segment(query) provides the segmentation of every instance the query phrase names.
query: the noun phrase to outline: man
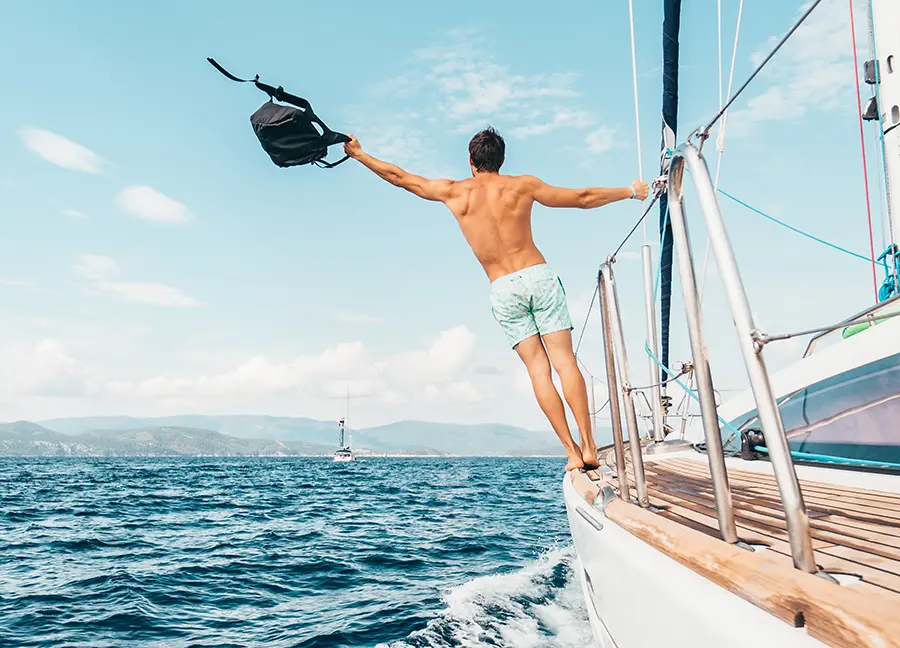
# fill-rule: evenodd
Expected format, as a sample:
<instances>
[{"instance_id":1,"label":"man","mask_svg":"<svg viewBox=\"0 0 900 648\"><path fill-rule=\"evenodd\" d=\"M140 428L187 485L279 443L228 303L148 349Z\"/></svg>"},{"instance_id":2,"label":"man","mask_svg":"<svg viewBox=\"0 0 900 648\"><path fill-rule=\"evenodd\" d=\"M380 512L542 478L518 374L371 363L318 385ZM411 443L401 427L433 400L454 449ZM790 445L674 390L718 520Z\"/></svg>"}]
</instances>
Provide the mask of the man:
<instances>
[{"instance_id":1,"label":"man","mask_svg":"<svg viewBox=\"0 0 900 648\"><path fill-rule=\"evenodd\" d=\"M561 280L550 268L532 240L531 213L535 201L547 207L592 209L625 199L646 199L649 186L638 179L628 188L598 188L568 189L550 186L533 176L506 176L498 173L505 159L505 141L492 127L474 135L469 144L469 161L473 177L460 181L426 179L366 154L353 136L345 146L345 152L388 182L427 200L443 202L454 215L467 241L491 282L491 302L494 316L506 333L509 343L526 365L538 403L564 446L568 459L566 470L597 467L597 456L589 412L586 386L574 355L571 335L572 325ZM552 380L551 366L559 375L566 401L574 414L581 438L581 449L570 434L562 401Z\"/></svg>"}]
</instances>

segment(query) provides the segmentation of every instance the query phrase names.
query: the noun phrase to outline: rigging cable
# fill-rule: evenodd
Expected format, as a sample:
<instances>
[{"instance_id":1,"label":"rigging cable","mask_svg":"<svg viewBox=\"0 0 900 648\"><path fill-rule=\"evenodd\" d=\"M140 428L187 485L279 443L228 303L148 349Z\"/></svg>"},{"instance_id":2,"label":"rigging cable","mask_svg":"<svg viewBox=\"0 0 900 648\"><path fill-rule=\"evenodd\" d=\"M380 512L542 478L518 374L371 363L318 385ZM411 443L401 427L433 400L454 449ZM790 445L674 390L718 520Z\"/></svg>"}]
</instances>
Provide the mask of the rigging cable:
<instances>
[{"instance_id":1,"label":"rigging cable","mask_svg":"<svg viewBox=\"0 0 900 648\"><path fill-rule=\"evenodd\" d=\"M794 33L823 0L814 0L801 17L783 37L735 93L726 103L706 126L699 130L698 135L705 140L709 135L710 128L715 125L728 109L731 105L743 92L753 80Z\"/></svg>"},{"instance_id":2,"label":"rigging cable","mask_svg":"<svg viewBox=\"0 0 900 648\"><path fill-rule=\"evenodd\" d=\"M865 195L872 269L872 275L875 298L877 304L879 289L877 275L874 242L873 225L868 176L866 160L865 138L860 88L858 60L855 30L855 24L853 0L849 0L851 38L856 88L856 93L858 108L859 130L861 148L863 176L865 189Z\"/></svg>"},{"instance_id":3,"label":"rigging cable","mask_svg":"<svg viewBox=\"0 0 900 648\"><path fill-rule=\"evenodd\" d=\"M726 100L731 98L739 39L741 29L744 0L740 0L738 11L733 48ZM724 114L717 138L717 159L714 183L714 189L718 191L722 159L724 150L727 127L727 109ZM708 273L708 267L710 256L710 241L708 237L705 249L698 299L702 305ZM721 61L719 67L719 78L720 90L719 105L722 106L721 87ZM721 23L719 27L720 37L719 53L721 58Z\"/></svg>"},{"instance_id":4,"label":"rigging cable","mask_svg":"<svg viewBox=\"0 0 900 648\"><path fill-rule=\"evenodd\" d=\"M643 211L642 215L622 241L610 258L614 260L620 251L621 251L625 244L630 238L641 224L645 221L646 217L655 204L663 193L663 190L659 190L654 196L649 206Z\"/></svg>"},{"instance_id":5,"label":"rigging cable","mask_svg":"<svg viewBox=\"0 0 900 648\"><path fill-rule=\"evenodd\" d=\"M629 0L630 35L633 78L633 88L635 112L637 153L638 163L638 178L643 180L641 146L638 89L638 80L636 62L635 37L633 7L633 0ZM643 243L647 246L647 232L646 223L642 215L641 221L643 228ZM643 200L640 206L643 207Z\"/></svg>"}]
</instances>

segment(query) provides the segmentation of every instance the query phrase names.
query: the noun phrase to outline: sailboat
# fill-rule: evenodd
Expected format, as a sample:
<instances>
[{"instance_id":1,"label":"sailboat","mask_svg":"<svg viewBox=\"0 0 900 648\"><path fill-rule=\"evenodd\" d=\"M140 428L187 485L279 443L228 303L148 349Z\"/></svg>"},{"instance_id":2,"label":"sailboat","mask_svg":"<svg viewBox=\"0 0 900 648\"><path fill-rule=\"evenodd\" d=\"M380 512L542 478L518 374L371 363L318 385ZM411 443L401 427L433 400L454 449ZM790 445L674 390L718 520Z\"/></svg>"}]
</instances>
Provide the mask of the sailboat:
<instances>
[{"instance_id":1,"label":"sailboat","mask_svg":"<svg viewBox=\"0 0 900 648\"><path fill-rule=\"evenodd\" d=\"M576 570L596 641L605 648L674 647L900 646L900 316L900 265L896 238L873 264L881 264L885 274L876 303L864 311L813 330L776 335L762 331L755 321L703 152L711 128L746 85L733 95L711 123L680 143L676 141L678 51L680 0L665 0L662 185L659 189L661 252L655 274L648 244L642 247L647 338L642 350L659 382L646 388L632 384L612 257L601 265L597 281L613 443L599 450L600 469L569 471L561 483L569 525L578 558ZM878 120L892 237L900 234L900 1L870 0L868 16L874 56L864 67L864 76L875 94L860 119ZM710 370L684 197L685 182L694 184L697 217L691 228L706 228L751 387L719 405ZM692 358L681 370L672 369L667 355L672 264L678 268ZM810 338L803 358L781 371L770 374L765 361L769 345L802 334ZM679 389L699 406L700 417L669 411L670 394ZM647 397L646 434L638 426L639 394ZM821 0L816 0L773 50L774 54ZM660 327L656 317L655 281L659 281Z\"/></svg>"},{"instance_id":2,"label":"sailboat","mask_svg":"<svg viewBox=\"0 0 900 648\"><path fill-rule=\"evenodd\" d=\"M333 462L350 462L354 460L354 454L352 448L352 434L347 422L349 415L349 390L348 388L347 403L347 412L346 416L340 419L338 423L339 429L339 437L338 448L335 452L333 458Z\"/></svg>"}]
</instances>

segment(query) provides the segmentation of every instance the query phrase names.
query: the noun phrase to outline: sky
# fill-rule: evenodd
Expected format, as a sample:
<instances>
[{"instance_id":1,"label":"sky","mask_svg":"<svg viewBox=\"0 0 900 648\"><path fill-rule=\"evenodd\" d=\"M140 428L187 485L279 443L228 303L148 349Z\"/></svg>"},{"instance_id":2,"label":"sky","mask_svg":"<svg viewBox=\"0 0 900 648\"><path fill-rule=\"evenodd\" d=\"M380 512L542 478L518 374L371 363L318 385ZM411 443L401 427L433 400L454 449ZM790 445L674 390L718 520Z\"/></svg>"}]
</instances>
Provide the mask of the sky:
<instances>
[{"instance_id":1,"label":"sky","mask_svg":"<svg viewBox=\"0 0 900 648\"><path fill-rule=\"evenodd\" d=\"M466 178L468 139L489 123L507 138L507 174L530 173L559 186L628 186L640 173L649 181L659 173L662 2L634 0L639 122L636 126L627 2L572 1L551 10L546 3L385 4L269 2L264 15L248 3L0 1L0 60L4 61L0 133L0 420L112 414L251 413L334 419L344 415L347 389L352 393L351 422L358 427L409 419L468 423L497 422L547 430L523 368L491 314L488 282L447 210L389 186L353 160L333 169L275 167L260 148L247 118L267 98L251 86L229 82L205 61L211 55L237 76L254 76L307 98L332 129L356 134L365 150L416 173L436 177ZM826 0L729 111L719 187L776 217L861 254L869 251L847 2ZM771 333L829 324L873 303L871 265L792 234L723 198L722 208L758 324ZM641 213L638 203L627 201L592 211L534 208L535 240L565 284L578 337L588 310L599 264L615 249ZM716 1L683 3L679 141L717 112L719 101ZM802 12L799 0L759 0L745 5L733 74L736 88ZM748 384L714 264L710 263L704 298L704 321L716 386L727 391ZM648 380L638 230L625 246L615 266L634 382ZM588 321L580 353L598 402L604 401L602 338L595 312ZM883 249L882 203L872 123L866 127L877 248ZM722 0L722 72L727 91L738 0ZM690 359L677 276L672 316L672 360ZM707 238L690 190L686 206L700 275ZM783 367L802 353L803 343L785 341L766 350L770 367ZM859 6L856 16L860 61L868 57L866 15ZM705 150L711 170L718 164L712 141ZM658 217L655 211L647 229L651 245Z\"/></svg>"}]
</instances>

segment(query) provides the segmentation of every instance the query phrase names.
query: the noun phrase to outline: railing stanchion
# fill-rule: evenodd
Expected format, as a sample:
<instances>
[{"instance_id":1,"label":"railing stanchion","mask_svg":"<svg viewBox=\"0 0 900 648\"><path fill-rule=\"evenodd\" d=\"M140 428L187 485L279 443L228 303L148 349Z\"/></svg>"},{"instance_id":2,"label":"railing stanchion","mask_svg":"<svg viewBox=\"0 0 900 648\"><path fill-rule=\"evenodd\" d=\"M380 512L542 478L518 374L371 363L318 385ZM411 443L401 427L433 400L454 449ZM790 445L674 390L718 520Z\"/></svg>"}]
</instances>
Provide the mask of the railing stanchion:
<instances>
[{"instance_id":1,"label":"railing stanchion","mask_svg":"<svg viewBox=\"0 0 900 648\"><path fill-rule=\"evenodd\" d=\"M606 271L600 273L603 280L603 295L606 299L617 368L621 382L620 389L622 394L625 418L629 436L629 445L638 503L643 507L649 507L649 501L644 471L641 443L634 401L634 394L630 378L627 353L624 340L622 323L614 277L611 265L612 260L608 260L604 265Z\"/></svg>"},{"instance_id":2,"label":"railing stanchion","mask_svg":"<svg viewBox=\"0 0 900 648\"><path fill-rule=\"evenodd\" d=\"M681 183L685 160L690 170L707 228L710 244L715 256L726 295L757 408L759 420L783 504L793 560L797 568L812 573L817 571L810 535L808 515L791 456L780 413L763 358L763 350L754 337L758 332L754 324L751 310L736 262L733 251L716 199L715 191L705 162L696 147L689 143L680 146L675 157L680 161L678 172L670 171L669 184L670 202L672 206L673 180L677 183L677 201L681 200ZM699 369L700 359L695 351L694 360ZM704 408L703 418L706 425L707 414ZM701 360L706 362L705 349ZM712 452L709 459L712 466Z\"/></svg>"},{"instance_id":3,"label":"railing stanchion","mask_svg":"<svg viewBox=\"0 0 900 648\"><path fill-rule=\"evenodd\" d=\"M611 424L616 462L616 471L618 480L619 496L624 500L628 501L630 497L624 450L620 407L614 349L611 328L612 328L609 301L605 292L604 270L602 266L598 275L598 289L605 362L606 368Z\"/></svg>"},{"instance_id":4,"label":"railing stanchion","mask_svg":"<svg viewBox=\"0 0 900 648\"><path fill-rule=\"evenodd\" d=\"M677 150L672 157L669 170L668 191L669 218L672 226L673 240L677 261L692 354L703 428L720 533L725 541L733 544L738 541L720 431L714 390L703 329L696 277L687 225L683 209L683 185L684 159Z\"/></svg>"}]
</instances>

